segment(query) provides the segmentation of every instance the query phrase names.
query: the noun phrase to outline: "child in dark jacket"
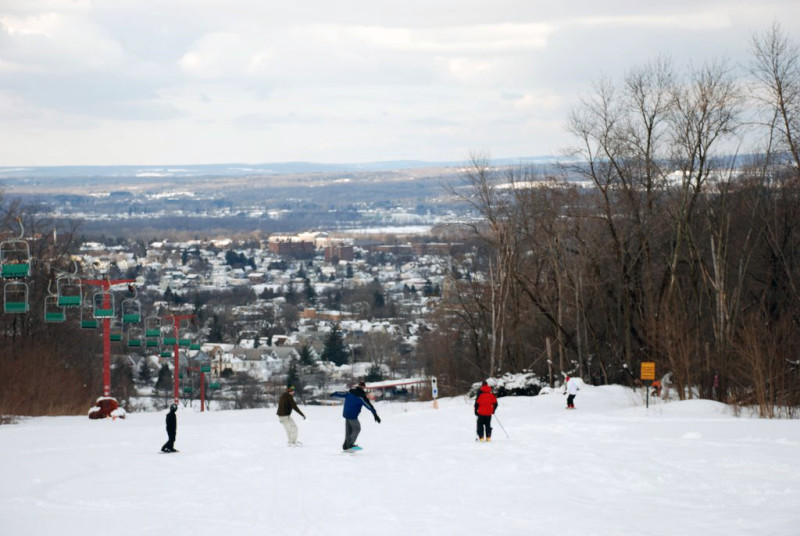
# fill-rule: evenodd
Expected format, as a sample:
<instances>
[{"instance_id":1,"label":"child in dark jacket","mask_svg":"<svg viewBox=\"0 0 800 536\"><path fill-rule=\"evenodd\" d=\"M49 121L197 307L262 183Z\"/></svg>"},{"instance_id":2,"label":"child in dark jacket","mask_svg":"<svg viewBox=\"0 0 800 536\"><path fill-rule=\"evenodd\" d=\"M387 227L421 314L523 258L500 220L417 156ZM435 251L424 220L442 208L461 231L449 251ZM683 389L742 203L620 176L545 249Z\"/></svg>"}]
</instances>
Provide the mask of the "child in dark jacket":
<instances>
[{"instance_id":1,"label":"child in dark jacket","mask_svg":"<svg viewBox=\"0 0 800 536\"><path fill-rule=\"evenodd\" d=\"M176 404L171 404L169 412L166 417L166 428L168 435L168 440L162 447L161 451L167 453L178 452L174 447L174 443L176 438L177 424L176 412L178 408Z\"/></svg>"},{"instance_id":2,"label":"child in dark jacket","mask_svg":"<svg viewBox=\"0 0 800 536\"><path fill-rule=\"evenodd\" d=\"M496 410L498 403L496 396L492 392L491 388L486 381L483 381L475 401L474 408L475 414L477 418L477 434L480 441L490 441L492 432L491 421L492 416Z\"/></svg>"}]
</instances>

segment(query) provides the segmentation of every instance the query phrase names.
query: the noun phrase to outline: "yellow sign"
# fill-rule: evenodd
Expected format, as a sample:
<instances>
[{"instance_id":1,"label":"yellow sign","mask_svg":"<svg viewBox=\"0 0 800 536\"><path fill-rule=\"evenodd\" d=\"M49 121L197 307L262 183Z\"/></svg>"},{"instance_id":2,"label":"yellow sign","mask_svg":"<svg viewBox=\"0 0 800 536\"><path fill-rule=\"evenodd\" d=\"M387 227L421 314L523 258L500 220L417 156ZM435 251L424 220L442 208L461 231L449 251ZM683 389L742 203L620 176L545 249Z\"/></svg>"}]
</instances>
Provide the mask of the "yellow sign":
<instances>
[{"instance_id":1,"label":"yellow sign","mask_svg":"<svg viewBox=\"0 0 800 536\"><path fill-rule=\"evenodd\" d=\"M641 362L641 380L651 380L649 381L655 380L655 363L651 362Z\"/></svg>"}]
</instances>

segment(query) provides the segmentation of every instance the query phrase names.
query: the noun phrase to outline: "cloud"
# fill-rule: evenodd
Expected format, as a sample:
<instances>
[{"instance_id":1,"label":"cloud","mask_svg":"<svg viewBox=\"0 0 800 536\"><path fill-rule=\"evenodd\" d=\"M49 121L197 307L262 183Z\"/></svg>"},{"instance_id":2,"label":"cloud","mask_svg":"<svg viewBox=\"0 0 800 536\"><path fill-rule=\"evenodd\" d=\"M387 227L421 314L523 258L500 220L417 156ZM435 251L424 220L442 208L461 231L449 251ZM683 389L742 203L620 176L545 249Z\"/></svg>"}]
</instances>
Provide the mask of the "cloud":
<instances>
[{"instance_id":1,"label":"cloud","mask_svg":"<svg viewBox=\"0 0 800 536\"><path fill-rule=\"evenodd\" d=\"M669 53L680 65L728 54L740 61L751 30L768 26L776 15L793 35L800 31L800 5L796 0L725 4L716 0L679 0L633 4L622 0L574 0L568 3L464 0L458 4L411 0L398 5L362 0L309 0L299 3L270 3L259 0L115 0L111 1L33 0L0 2L0 120L4 125L0 137L9 165L20 154L35 155L40 163L91 163L99 148L126 163L198 159L264 161L271 154L299 159L335 161L405 157L459 159L474 149L487 149L499 157L552 152L570 104L600 76L615 77L660 53ZM127 147L113 148L120 132L124 132Z\"/></svg>"},{"instance_id":2,"label":"cloud","mask_svg":"<svg viewBox=\"0 0 800 536\"><path fill-rule=\"evenodd\" d=\"M575 24L585 26L609 26L618 27L622 26L639 28L648 27L670 28L700 30L714 30L729 27L733 24L727 11L688 11L683 13L655 14L650 15L628 14L609 16L598 16L582 18L577 18L571 21Z\"/></svg>"},{"instance_id":3,"label":"cloud","mask_svg":"<svg viewBox=\"0 0 800 536\"><path fill-rule=\"evenodd\" d=\"M470 52L478 54L515 52L544 47L554 28L546 24L482 24L462 26L430 28L397 28L378 26L343 26L338 33L331 28L323 29L320 35L329 35L337 33L344 38L339 41L348 41L386 49L441 54L462 54Z\"/></svg>"},{"instance_id":4,"label":"cloud","mask_svg":"<svg viewBox=\"0 0 800 536\"><path fill-rule=\"evenodd\" d=\"M558 94L545 91L531 92L519 95L503 95L503 98L511 102L515 110L528 113L539 112L550 112L560 110L564 104L562 96Z\"/></svg>"},{"instance_id":5,"label":"cloud","mask_svg":"<svg viewBox=\"0 0 800 536\"><path fill-rule=\"evenodd\" d=\"M178 63L183 72L192 77L203 79L209 79L234 76L238 77L258 73L270 60L273 54L269 47L263 47L248 40L246 36L229 32L215 32L204 35L193 44L190 49L180 58Z\"/></svg>"},{"instance_id":6,"label":"cloud","mask_svg":"<svg viewBox=\"0 0 800 536\"><path fill-rule=\"evenodd\" d=\"M2 55L7 72L49 73L58 72L70 72L107 69L121 64L125 58L122 46L102 29L80 14L49 12L35 15L23 16L3 15L0 19L0 28L2 36Z\"/></svg>"}]
</instances>

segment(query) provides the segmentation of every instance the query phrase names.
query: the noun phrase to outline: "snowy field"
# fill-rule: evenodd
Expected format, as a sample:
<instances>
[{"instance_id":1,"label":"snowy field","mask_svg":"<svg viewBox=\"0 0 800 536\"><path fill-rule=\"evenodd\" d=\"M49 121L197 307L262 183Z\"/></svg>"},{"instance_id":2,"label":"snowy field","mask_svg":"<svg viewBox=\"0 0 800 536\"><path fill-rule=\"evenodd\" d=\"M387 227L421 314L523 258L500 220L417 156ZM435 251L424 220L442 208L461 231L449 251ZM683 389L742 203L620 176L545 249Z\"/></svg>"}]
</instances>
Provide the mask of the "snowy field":
<instances>
[{"instance_id":1,"label":"snowy field","mask_svg":"<svg viewBox=\"0 0 800 536\"><path fill-rule=\"evenodd\" d=\"M565 398L560 394L500 399L499 418L506 432L495 421L494 440L490 444L476 443L471 402L465 398L441 400L437 410L429 403L377 403L381 425L362 412L361 453L341 453L344 425L339 407L304 407L308 420L298 419L302 448L288 448L274 409L199 413L183 407L178 412L177 454L158 453L166 438L163 413L130 414L126 420L91 421L85 417L32 418L0 429L0 536L252 535L542 535L797 536L800 532L800 422L793 420L762 420L733 417L725 406L709 401L659 402L646 409L639 395L621 387L583 387L576 400L577 411L565 411Z\"/></svg>"}]
</instances>

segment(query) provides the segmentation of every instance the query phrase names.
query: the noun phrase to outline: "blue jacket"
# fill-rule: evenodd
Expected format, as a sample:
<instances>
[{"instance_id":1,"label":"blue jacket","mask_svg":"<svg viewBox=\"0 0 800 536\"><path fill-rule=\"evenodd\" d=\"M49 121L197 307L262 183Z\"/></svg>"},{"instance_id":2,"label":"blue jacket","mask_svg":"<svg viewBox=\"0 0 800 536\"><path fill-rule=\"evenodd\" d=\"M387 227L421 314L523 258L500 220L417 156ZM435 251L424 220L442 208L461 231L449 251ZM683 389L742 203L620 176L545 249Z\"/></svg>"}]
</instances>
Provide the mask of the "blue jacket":
<instances>
[{"instance_id":1,"label":"blue jacket","mask_svg":"<svg viewBox=\"0 0 800 536\"><path fill-rule=\"evenodd\" d=\"M331 396L340 398L344 398L343 417L346 419L357 419L361 411L362 407L366 407L370 411L377 417L376 410L367 398L364 390L360 388L349 389L349 392L334 392Z\"/></svg>"}]
</instances>

